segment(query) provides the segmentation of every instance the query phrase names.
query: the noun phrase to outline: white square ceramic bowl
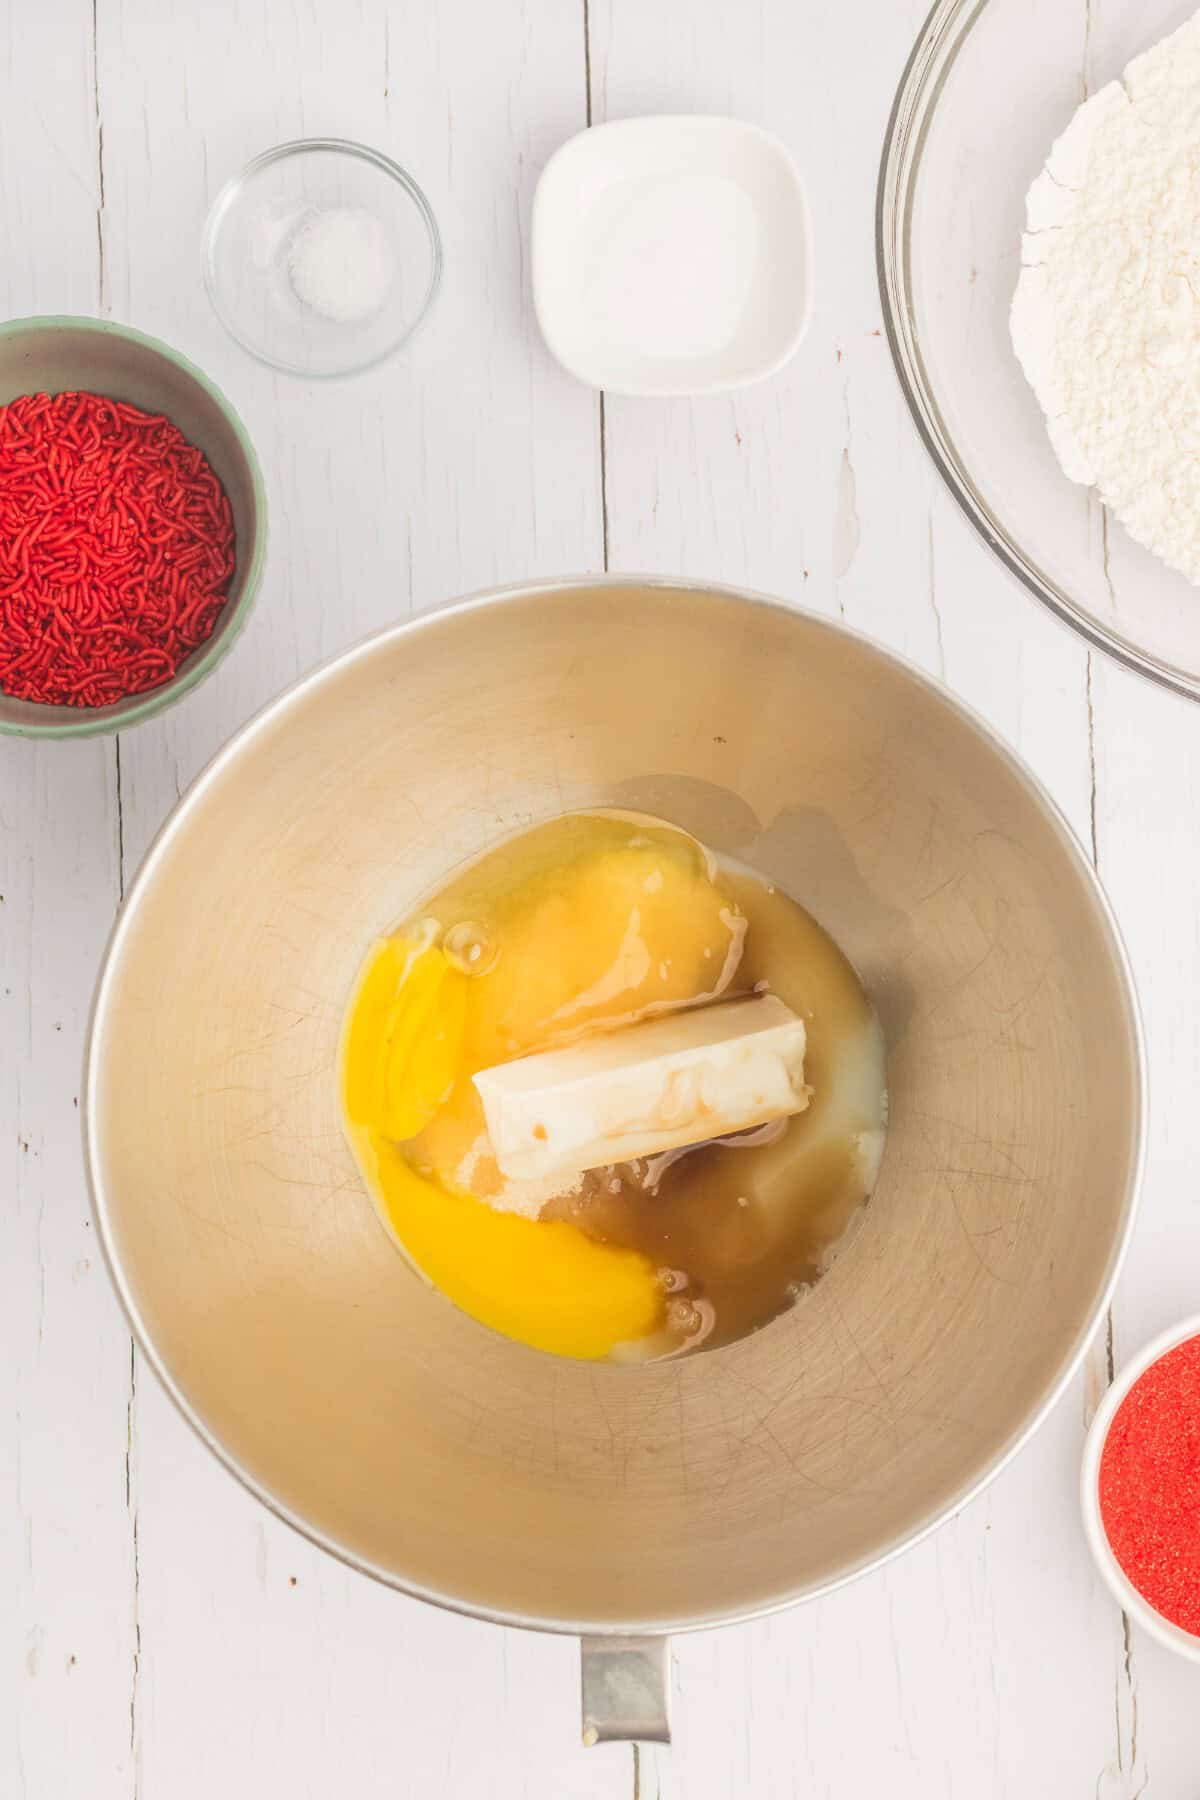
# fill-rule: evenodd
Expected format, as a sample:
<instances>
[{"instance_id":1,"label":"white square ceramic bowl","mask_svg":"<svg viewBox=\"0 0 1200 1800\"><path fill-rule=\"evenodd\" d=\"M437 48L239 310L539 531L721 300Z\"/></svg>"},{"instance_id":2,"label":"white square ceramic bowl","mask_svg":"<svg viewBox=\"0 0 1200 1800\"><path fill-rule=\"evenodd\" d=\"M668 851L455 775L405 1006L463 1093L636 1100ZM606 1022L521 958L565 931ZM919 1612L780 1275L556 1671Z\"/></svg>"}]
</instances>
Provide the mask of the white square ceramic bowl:
<instances>
[{"instance_id":1,"label":"white square ceramic bowl","mask_svg":"<svg viewBox=\"0 0 1200 1800\"><path fill-rule=\"evenodd\" d=\"M546 165L535 192L532 221L532 286L537 318L548 345L563 367L584 382L615 393L660 396L717 392L761 379L779 368L798 347L811 313L811 249L807 208L798 172L782 143L758 127L731 119L701 116L657 116L612 122L584 131L561 146Z\"/></svg>"}]
</instances>

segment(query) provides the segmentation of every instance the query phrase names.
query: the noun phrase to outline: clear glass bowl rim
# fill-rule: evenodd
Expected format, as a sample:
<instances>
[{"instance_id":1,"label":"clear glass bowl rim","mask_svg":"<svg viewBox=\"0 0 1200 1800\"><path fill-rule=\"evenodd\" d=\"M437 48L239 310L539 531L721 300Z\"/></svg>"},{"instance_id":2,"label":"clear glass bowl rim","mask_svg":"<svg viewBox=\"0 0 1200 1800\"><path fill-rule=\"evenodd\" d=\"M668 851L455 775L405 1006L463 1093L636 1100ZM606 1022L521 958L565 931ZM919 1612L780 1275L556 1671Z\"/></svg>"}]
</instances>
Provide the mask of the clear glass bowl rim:
<instances>
[{"instance_id":1,"label":"clear glass bowl rim","mask_svg":"<svg viewBox=\"0 0 1200 1800\"><path fill-rule=\"evenodd\" d=\"M1200 700L1200 675L1151 653L1132 640L1106 628L1030 558L995 515L975 483L943 418L921 349L915 319L912 279L912 231L914 200L924 146L940 94L974 25L994 0L935 0L908 58L895 95L883 143L876 196L876 263L885 329L899 381L918 432L954 500L994 554L1036 599L1089 643L1126 667L1174 692Z\"/></svg>"},{"instance_id":2,"label":"clear glass bowl rim","mask_svg":"<svg viewBox=\"0 0 1200 1800\"><path fill-rule=\"evenodd\" d=\"M259 153L226 180L211 205L204 228L201 258L204 284L211 305L225 330L236 343L263 365L294 376L317 380L337 380L361 374L382 364L409 342L428 314L439 290L443 273L443 244L435 215L423 190L401 165L368 145L340 138L324 137L292 140ZM315 152L334 153L354 157L373 166L404 190L424 223L430 244L431 266L429 282L410 325L383 350L365 360L337 370L314 370L271 355L237 331L218 300L215 264L215 244L229 209L249 180L278 161Z\"/></svg>"}]
</instances>

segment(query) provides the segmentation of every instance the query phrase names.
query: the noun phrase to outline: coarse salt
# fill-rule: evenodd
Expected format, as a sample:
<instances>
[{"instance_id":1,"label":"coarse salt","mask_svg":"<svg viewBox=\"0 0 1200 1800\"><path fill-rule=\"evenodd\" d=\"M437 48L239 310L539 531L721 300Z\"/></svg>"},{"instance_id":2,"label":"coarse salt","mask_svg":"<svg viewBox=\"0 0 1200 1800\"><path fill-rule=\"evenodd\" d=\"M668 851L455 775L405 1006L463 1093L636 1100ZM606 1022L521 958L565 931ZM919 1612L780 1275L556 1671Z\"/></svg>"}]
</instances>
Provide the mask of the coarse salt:
<instances>
[{"instance_id":1,"label":"coarse salt","mask_svg":"<svg viewBox=\"0 0 1200 1800\"><path fill-rule=\"evenodd\" d=\"M341 323L355 323L378 311L386 298L394 276L394 256L384 228L376 216L362 209L338 208L308 213L296 230L288 249L288 270L293 289L300 302L322 317Z\"/></svg>"}]
</instances>

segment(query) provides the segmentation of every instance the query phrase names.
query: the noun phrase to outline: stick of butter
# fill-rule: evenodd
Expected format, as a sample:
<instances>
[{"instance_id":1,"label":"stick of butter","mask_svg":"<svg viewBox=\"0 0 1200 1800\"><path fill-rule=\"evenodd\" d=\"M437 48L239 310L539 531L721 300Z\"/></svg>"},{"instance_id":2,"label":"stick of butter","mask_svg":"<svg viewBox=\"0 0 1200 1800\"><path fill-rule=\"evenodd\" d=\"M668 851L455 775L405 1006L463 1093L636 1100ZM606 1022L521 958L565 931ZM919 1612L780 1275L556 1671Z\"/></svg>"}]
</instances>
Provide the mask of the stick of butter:
<instances>
[{"instance_id":1,"label":"stick of butter","mask_svg":"<svg viewBox=\"0 0 1200 1800\"><path fill-rule=\"evenodd\" d=\"M764 995L675 1013L588 1038L575 1044L481 1070L473 1077L501 1173L512 1179L567 1175L721 1137L803 1111L810 1099L803 1072L806 1037L803 1021L775 996Z\"/></svg>"}]
</instances>

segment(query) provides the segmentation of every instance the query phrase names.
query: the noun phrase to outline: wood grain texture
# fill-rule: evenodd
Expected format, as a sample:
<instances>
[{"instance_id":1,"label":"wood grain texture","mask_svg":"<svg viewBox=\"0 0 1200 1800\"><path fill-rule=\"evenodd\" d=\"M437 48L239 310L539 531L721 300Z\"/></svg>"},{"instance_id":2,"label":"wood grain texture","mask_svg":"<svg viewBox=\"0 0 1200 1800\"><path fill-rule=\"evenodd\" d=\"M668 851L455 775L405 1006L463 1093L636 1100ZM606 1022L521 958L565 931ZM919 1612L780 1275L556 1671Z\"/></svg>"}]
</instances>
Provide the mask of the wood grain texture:
<instances>
[{"instance_id":1,"label":"wood grain texture","mask_svg":"<svg viewBox=\"0 0 1200 1800\"><path fill-rule=\"evenodd\" d=\"M726 399L659 405L611 399L606 403L609 566L683 568L782 593L868 632L949 683L1022 751L1088 842L1093 798L1087 655L994 568L942 492L917 447L881 334L870 226L879 141L915 17L875 12L868 44L839 11L771 3L743 9L680 8L660 0L630 10L619 0L591 0L593 108L599 118L665 108L738 113L775 130L793 149L812 199L817 305L812 328L796 359L776 380ZM1074 1485L1084 1422L1082 1384L1016 1464L956 1522L882 1573L820 1603L769 1622L679 1644L676 1748L642 1753L642 1768L666 1798L708 1791L776 1795L1013 1793L1134 1792L1133 1765L1116 1729L1131 1707L1121 1622L1100 1594L1077 1525ZM714 1691L740 1695L736 1721L713 1702Z\"/></svg>"},{"instance_id":2,"label":"wood grain texture","mask_svg":"<svg viewBox=\"0 0 1200 1800\"><path fill-rule=\"evenodd\" d=\"M119 893L178 793L241 720L301 671L387 621L482 585L598 566L701 575L776 592L867 631L949 683L1027 757L1097 857L1131 943L1153 1055L1154 1117L1146 1208L1114 1317L1116 1358L1195 1305L1198 985L1195 712L1090 657L1000 574L944 496L914 437L881 336L871 225L877 153L889 102L925 0L831 8L809 0L671 0L213 1L199 9L135 0L11 0L0 8L0 292L7 315L73 308L131 320L194 356L241 410L268 473L272 552L259 606L238 651L187 704L110 745L0 745L0 1391L0 1795L18 1800L194 1800L264 1794L661 1800L835 1796L1181 1797L1193 1792L1200 1736L1189 1671L1125 1630L1091 1570L1076 1521L1074 1482L1086 1413L1108 1374L1105 1344L1032 1445L959 1519L884 1571L803 1610L675 1645L676 1745L669 1751L579 1748L575 1645L445 1616L376 1587L314 1551L257 1506L211 1461L149 1378L131 1370L129 1339L91 1247L74 1106L91 981ZM604 403L558 371L539 340L528 295L528 207L540 164L590 115L596 121L655 110L732 112L774 129L796 153L813 210L818 310L801 353L775 381L716 400ZM226 339L201 290L198 256L204 213L223 179L267 144L317 132L359 137L393 154L426 188L446 238L446 285L428 325L393 365L353 382L305 385L262 369Z\"/></svg>"},{"instance_id":3,"label":"wood grain texture","mask_svg":"<svg viewBox=\"0 0 1200 1800\"><path fill-rule=\"evenodd\" d=\"M126 1800L133 1788L131 1701L136 1657L133 1593L133 1515L126 1486L131 1339L114 1303L91 1225L79 1147L80 1071L91 984L118 898L119 854L112 744L36 745L0 740L0 1420L0 1795L59 1795L86 1788L98 1800ZM99 302L99 177L89 0L66 0L55 7L13 7L0 28L0 224L0 300L5 318L43 311L96 312Z\"/></svg>"}]
</instances>

